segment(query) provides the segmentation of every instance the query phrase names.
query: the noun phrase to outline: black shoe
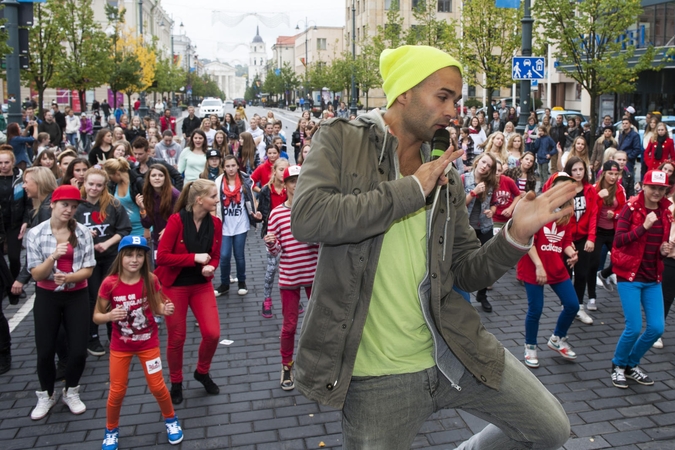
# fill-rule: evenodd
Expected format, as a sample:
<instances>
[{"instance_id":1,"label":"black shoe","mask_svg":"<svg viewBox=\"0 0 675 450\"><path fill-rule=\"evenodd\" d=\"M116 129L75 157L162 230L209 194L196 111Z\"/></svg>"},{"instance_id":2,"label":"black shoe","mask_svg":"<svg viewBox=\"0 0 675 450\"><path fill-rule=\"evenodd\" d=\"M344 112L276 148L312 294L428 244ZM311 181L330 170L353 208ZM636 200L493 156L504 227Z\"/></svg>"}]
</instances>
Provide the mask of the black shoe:
<instances>
[{"instance_id":1,"label":"black shoe","mask_svg":"<svg viewBox=\"0 0 675 450\"><path fill-rule=\"evenodd\" d=\"M611 376L612 384L616 387L623 389L629 388L627 383L625 372L625 368L612 364L612 371Z\"/></svg>"},{"instance_id":2,"label":"black shoe","mask_svg":"<svg viewBox=\"0 0 675 450\"><path fill-rule=\"evenodd\" d=\"M201 374L196 371L194 373L194 379L202 383L207 393L211 395L219 395L220 391L219 387L215 384L211 378L209 373Z\"/></svg>"},{"instance_id":3,"label":"black shoe","mask_svg":"<svg viewBox=\"0 0 675 450\"><path fill-rule=\"evenodd\" d=\"M59 359L56 366L56 370L55 381L65 381L66 371L67 361Z\"/></svg>"},{"instance_id":4,"label":"black shoe","mask_svg":"<svg viewBox=\"0 0 675 450\"><path fill-rule=\"evenodd\" d=\"M492 312L492 307L486 296L477 296L476 299L481 305L481 306L484 311L489 313Z\"/></svg>"},{"instance_id":5,"label":"black shoe","mask_svg":"<svg viewBox=\"0 0 675 450\"><path fill-rule=\"evenodd\" d=\"M9 371L11 367L11 354L10 350L7 350L0 353L0 375L5 373Z\"/></svg>"},{"instance_id":6,"label":"black shoe","mask_svg":"<svg viewBox=\"0 0 675 450\"><path fill-rule=\"evenodd\" d=\"M105 350L100 341L98 337L96 338L90 339L89 343L88 344L87 349L89 353L90 354L94 356L101 356L105 355Z\"/></svg>"},{"instance_id":7,"label":"black shoe","mask_svg":"<svg viewBox=\"0 0 675 450\"><path fill-rule=\"evenodd\" d=\"M215 290L215 295L218 296L228 295L229 293L229 285L222 284L217 288Z\"/></svg>"},{"instance_id":8,"label":"black shoe","mask_svg":"<svg viewBox=\"0 0 675 450\"><path fill-rule=\"evenodd\" d=\"M170 392L172 403L175 405L181 404L183 402L182 387L182 383L172 383Z\"/></svg>"},{"instance_id":9,"label":"black shoe","mask_svg":"<svg viewBox=\"0 0 675 450\"><path fill-rule=\"evenodd\" d=\"M654 384L654 382L639 366L631 367L627 366L625 370L625 377L634 381L642 385L650 386Z\"/></svg>"},{"instance_id":10,"label":"black shoe","mask_svg":"<svg viewBox=\"0 0 675 450\"><path fill-rule=\"evenodd\" d=\"M248 290L245 282L243 281L239 281L238 284L238 290L237 294L242 296L247 294L248 292Z\"/></svg>"},{"instance_id":11,"label":"black shoe","mask_svg":"<svg viewBox=\"0 0 675 450\"><path fill-rule=\"evenodd\" d=\"M12 305L16 305L18 304L20 300L20 296L17 296L10 293L8 296L9 304Z\"/></svg>"}]
</instances>

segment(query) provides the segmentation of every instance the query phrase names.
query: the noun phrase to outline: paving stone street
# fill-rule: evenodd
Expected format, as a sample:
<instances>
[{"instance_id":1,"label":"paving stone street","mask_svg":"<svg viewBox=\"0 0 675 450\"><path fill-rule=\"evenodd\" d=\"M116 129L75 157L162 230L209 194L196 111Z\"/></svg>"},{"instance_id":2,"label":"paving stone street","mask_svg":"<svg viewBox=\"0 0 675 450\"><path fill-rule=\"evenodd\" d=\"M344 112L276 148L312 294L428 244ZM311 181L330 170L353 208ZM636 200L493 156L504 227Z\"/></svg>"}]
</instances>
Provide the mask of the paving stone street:
<instances>
[{"instance_id":1,"label":"paving stone street","mask_svg":"<svg viewBox=\"0 0 675 450\"><path fill-rule=\"evenodd\" d=\"M200 384L191 378L196 364L200 334L192 316L188 320L188 335L185 347L185 401L175 409L186 434L181 449L298 449L341 448L341 413L308 400L295 390L287 393L279 388L279 338L281 319L278 289L273 293L275 318L266 320L260 316L266 258L264 246L256 233L250 232L247 242L248 295L242 297L234 293L218 299L222 338L234 341L229 345L219 345L211 370L212 376L221 389L220 396L208 396ZM612 354L622 327L621 307L615 292L612 296L600 288L599 308L592 326L575 321L569 333L570 341L579 356L575 362L565 361L546 348L546 340L554 326L560 307L549 287L540 329L539 348L540 367L533 372L563 404L572 424L572 435L564 448L568 450L609 448L620 449L675 449L675 366L673 362L675 339L672 319L668 321L664 337L665 349L648 351L643 366L656 382L651 388L632 383L626 391L613 387L609 375ZM33 318L30 312L12 332L13 369L0 377L0 446L3 450L31 448L69 450L100 448L105 422L108 385L108 357L89 357L81 383L82 398L88 410L80 416L73 416L60 400L45 419L34 421L28 417L36 402L34 391L38 390ZM120 449L176 448L168 444L158 405L149 391L140 366L136 359L130 374L129 387L121 414ZM515 279L515 270L510 270L488 294L495 310L490 315L479 310L487 327L522 361L526 306L525 292ZM414 443L414 448L450 449L484 427L485 422L461 411L444 410L431 417L424 425ZM31 297L32 287L28 299L15 306L3 302L4 312L10 320ZM165 357L166 331L163 325L161 331L165 379L169 376ZM59 397L63 382L56 384Z\"/></svg>"}]
</instances>

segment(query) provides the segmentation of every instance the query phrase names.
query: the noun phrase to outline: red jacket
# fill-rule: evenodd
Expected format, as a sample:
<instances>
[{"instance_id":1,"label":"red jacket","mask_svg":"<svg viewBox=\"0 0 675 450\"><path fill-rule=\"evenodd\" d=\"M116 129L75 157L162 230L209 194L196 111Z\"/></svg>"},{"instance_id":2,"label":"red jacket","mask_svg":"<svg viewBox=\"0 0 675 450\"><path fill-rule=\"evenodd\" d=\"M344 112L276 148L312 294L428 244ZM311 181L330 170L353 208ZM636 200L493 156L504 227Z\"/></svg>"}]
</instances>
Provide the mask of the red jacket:
<instances>
[{"instance_id":1,"label":"red jacket","mask_svg":"<svg viewBox=\"0 0 675 450\"><path fill-rule=\"evenodd\" d=\"M576 241L586 237L588 241L595 243L596 239L598 208L598 197L594 187L589 183L585 183L583 186L583 193L586 203L586 210L577 221L575 213L572 216L568 228L572 233L572 239Z\"/></svg>"},{"instance_id":2,"label":"red jacket","mask_svg":"<svg viewBox=\"0 0 675 450\"><path fill-rule=\"evenodd\" d=\"M659 165L663 162L667 160L675 160L675 146L672 138L667 138L663 145L662 155L661 159L656 160L654 155L656 148L657 143L650 140L648 145L644 152L644 161L647 166L647 170L657 170Z\"/></svg>"},{"instance_id":3,"label":"red jacket","mask_svg":"<svg viewBox=\"0 0 675 450\"><path fill-rule=\"evenodd\" d=\"M195 266L194 253L189 253L183 240L183 225L179 213L174 213L169 218L158 247L156 262L157 267L154 272L163 286L172 286L183 267L188 267ZM222 221L217 217L210 215L214 225L214 237L210 253L211 260L209 264L217 268L219 264L222 235Z\"/></svg>"},{"instance_id":4,"label":"red jacket","mask_svg":"<svg viewBox=\"0 0 675 450\"><path fill-rule=\"evenodd\" d=\"M625 190L618 179L617 181L617 189L615 193L615 197L618 203L617 207L613 210L614 216L614 229L616 229L616 222L621 211L626 203L626 194ZM603 201L604 199L597 195L597 212L599 215L603 205ZM593 186L596 192L596 193L600 191L599 182L594 185Z\"/></svg>"},{"instance_id":5,"label":"red jacket","mask_svg":"<svg viewBox=\"0 0 675 450\"><path fill-rule=\"evenodd\" d=\"M611 259L613 267L613 271L616 275L632 282L634 280L642 262L642 256L645 250L646 244L646 233L634 233L638 236L628 245L617 246L617 241L621 234L617 232L611 254ZM647 211L644 202L644 192L640 192L636 197L632 197L626 204L624 208L628 208L632 211L630 219L632 224L629 233L631 233L643 226ZM667 242L669 239L673 217L668 208L670 203L665 197L658 203L658 215L664 226L663 242ZM657 260L657 281L660 283L663 271L663 259L660 254Z\"/></svg>"},{"instance_id":6,"label":"red jacket","mask_svg":"<svg viewBox=\"0 0 675 450\"><path fill-rule=\"evenodd\" d=\"M172 132L175 137L176 133L176 118L174 117L170 117L168 121L167 120L166 116L162 116L161 118L160 116L160 125L161 131L162 133L167 130L173 131Z\"/></svg>"}]
</instances>

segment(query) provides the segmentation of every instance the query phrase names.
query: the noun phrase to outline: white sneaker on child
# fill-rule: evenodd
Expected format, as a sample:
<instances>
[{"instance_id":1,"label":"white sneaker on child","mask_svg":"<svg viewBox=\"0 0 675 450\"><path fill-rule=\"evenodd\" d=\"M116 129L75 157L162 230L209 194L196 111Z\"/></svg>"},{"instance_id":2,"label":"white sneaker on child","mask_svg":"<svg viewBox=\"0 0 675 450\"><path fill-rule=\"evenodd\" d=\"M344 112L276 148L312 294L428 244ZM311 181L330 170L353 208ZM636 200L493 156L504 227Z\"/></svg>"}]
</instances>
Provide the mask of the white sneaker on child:
<instances>
[{"instance_id":1,"label":"white sneaker on child","mask_svg":"<svg viewBox=\"0 0 675 450\"><path fill-rule=\"evenodd\" d=\"M83 413L86 411L86 407L80 398L79 391L80 386L68 388L69 389L63 388L62 393L62 402L67 405L72 413L78 415Z\"/></svg>"}]
</instances>

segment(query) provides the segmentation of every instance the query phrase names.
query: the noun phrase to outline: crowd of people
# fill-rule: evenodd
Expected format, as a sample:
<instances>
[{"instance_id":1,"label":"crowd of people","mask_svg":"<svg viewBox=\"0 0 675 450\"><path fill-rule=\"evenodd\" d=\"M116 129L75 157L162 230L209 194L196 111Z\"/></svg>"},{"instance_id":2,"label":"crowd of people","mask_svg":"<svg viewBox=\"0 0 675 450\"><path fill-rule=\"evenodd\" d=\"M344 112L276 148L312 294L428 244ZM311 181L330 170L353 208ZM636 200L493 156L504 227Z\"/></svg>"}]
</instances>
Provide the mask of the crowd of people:
<instances>
[{"instance_id":1,"label":"crowd of people","mask_svg":"<svg viewBox=\"0 0 675 450\"><path fill-rule=\"evenodd\" d=\"M269 248L265 294L260 308L262 317L272 318L272 292L275 275L279 272L284 328L280 354L282 362L280 387L294 389L290 368L298 317L305 309L296 292L305 287L309 298L318 246L312 244L303 253L291 236L289 224L292 193L301 167L288 160L286 136L272 112L244 120L244 110L226 114L223 121L214 115L201 121L190 106L179 131L169 111L158 123L138 117L110 116L110 126L100 129L89 152L81 147L42 141L30 106L25 130L0 147L0 208L3 226L2 233L8 263L0 258L0 279L12 303L17 303L31 279L36 282L35 330L40 388L31 419L42 420L56 402L55 382L66 380L60 397L73 414L81 414L87 409L80 396L80 380L88 354L99 357L110 354L110 386L103 450L118 448L120 408L126 391L130 362L135 355L141 361L149 387L162 409L170 444L178 444L184 437L173 406L183 402L183 348L185 344L188 308L193 312L202 336L194 378L202 384L207 394L216 395L221 391L210 375L210 366L219 341L220 327L216 297L228 295L230 283L237 283L237 295L247 296L245 244L250 229L262 225L261 237ZM11 370L11 340L4 315L0 319L0 374ZM163 382L157 325L166 321L170 388ZM302 119L303 127L293 138L300 161L307 156L314 124ZM21 261L22 241L28 255ZM231 274L230 264L234 255L236 270ZM213 278L220 267L220 283Z\"/></svg>"},{"instance_id":2,"label":"crowd of people","mask_svg":"<svg viewBox=\"0 0 675 450\"><path fill-rule=\"evenodd\" d=\"M311 398L342 407L346 445L360 446L378 403L364 404L370 378L438 366L454 391L468 388L466 368L491 389L500 384L477 374L489 366L496 379L524 376L509 358L497 364L500 345L485 337L473 307L465 310L470 291L486 314L493 310L488 294L504 271L515 266L527 300L523 362L530 368L539 367L537 340L546 284L556 293L563 308L546 346L568 361L578 357L569 342L575 319L588 326L594 323L590 313L601 314L596 289L618 290L627 323L611 364L611 383L625 389L629 379L646 386L654 383L639 362L651 347L661 348L665 319L675 296L675 240L672 233L675 147L657 113L650 117L642 141L630 107L616 138L611 116L593 134L587 125L546 110L540 121L533 112L522 135L514 131L519 119L517 108L491 105L489 121L473 107L462 120L449 123L450 147L440 162L425 162L419 147L431 137L401 119L409 113L421 114L422 92L385 79L389 110L383 115L377 111L349 118L343 103L336 114L330 107L318 123L305 109L290 137L273 112L247 117L244 108L200 120L190 106L180 128L168 108L160 120L110 113L88 148L76 142L83 125L67 108L62 129L57 106L40 120L28 104L23 130L17 123L8 125L8 143L0 147L0 205L6 261L0 257L0 281L15 304L31 279L37 284L34 309L39 388L31 419L42 420L56 402L55 382L66 380L60 397L74 415L87 410L80 396L80 380L88 354L99 357L107 354L99 327L105 324L110 362L110 388L102 450L118 449L120 412L132 357L139 357L150 390L161 407L170 444L182 442L183 432L173 407L183 402L184 362L188 307L193 313L202 334L194 377L210 396L221 392L209 372L221 332L216 298L229 295L233 283L239 296L247 296L246 238L261 238L267 250L264 290L260 305L261 317L273 318L272 292L277 271L281 296L280 389L294 390L298 369L300 389ZM330 379L308 374L308 365L335 344L322 338L331 329L351 367L332 370ZM369 307L328 301L310 307L295 367L295 335L305 307L300 296L356 299L355 286L367 290ZM453 301L437 308L464 318L463 330L431 327L433 312L428 306L441 292ZM426 92L431 84L455 83L457 62L438 55L440 66L417 81ZM11 339L0 315L0 374L11 370ZM170 387L163 382L158 327L165 320ZM464 349L473 332L487 347L489 362L472 362L473 350ZM461 219L470 227L453 230L455 243L445 242L450 222ZM417 245L427 232L439 234L440 240L427 248ZM469 255L450 270L444 261L455 258L454 249ZM443 332L458 340L444 350L437 349ZM377 158L356 150L375 141ZM480 266L487 275L477 282L469 273ZM364 330L355 343L349 335L354 324ZM341 375L353 377L350 384L337 386ZM329 315L338 322L324 323L316 314ZM324 170L349 171L349 179ZM535 210L553 205L544 217ZM304 164L312 148L319 155ZM358 175L373 168L367 182ZM642 172L634 173L640 155ZM361 425L350 419L368 417ZM395 155L393 140L403 152ZM419 297L422 306L407 301ZM642 333L642 311L647 319ZM558 411L554 398L548 405Z\"/></svg>"}]
</instances>

